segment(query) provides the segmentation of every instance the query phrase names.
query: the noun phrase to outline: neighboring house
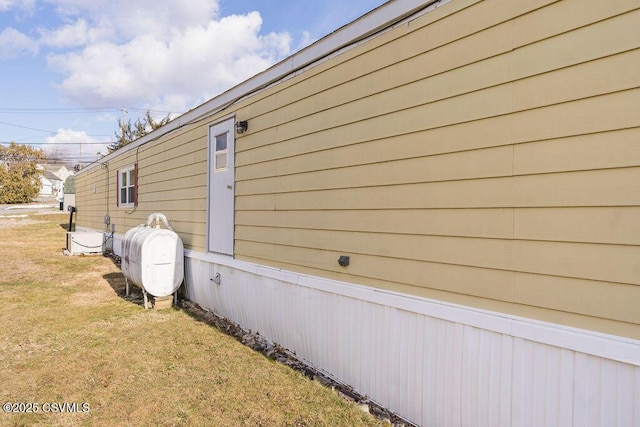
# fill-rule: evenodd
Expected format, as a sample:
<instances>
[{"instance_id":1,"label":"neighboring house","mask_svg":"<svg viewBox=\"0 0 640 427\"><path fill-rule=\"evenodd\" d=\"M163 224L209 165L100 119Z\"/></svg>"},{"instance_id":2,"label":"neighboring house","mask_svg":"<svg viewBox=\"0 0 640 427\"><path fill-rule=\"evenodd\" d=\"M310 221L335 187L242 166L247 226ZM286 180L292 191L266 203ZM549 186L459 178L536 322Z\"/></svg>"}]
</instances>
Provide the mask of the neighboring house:
<instances>
[{"instance_id":1,"label":"neighboring house","mask_svg":"<svg viewBox=\"0 0 640 427\"><path fill-rule=\"evenodd\" d=\"M278 343L410 421L427 426L631 426L640 423L640 47L640 1L560 0L459 0L428 2L397 0L388 3L162 127L80 171L76 177L77 230L106 230L103 217L108 214L116 230L115 252L125 232L158 211L166 215L185 243L186 295L191 300Z\"/></svg>"},{"instance_id":2,"label":"neighboring house","mask_svg":"<svg viewBox=\"0 0 640 427\"><path fill-rule=\"evenodd\" d=\"M40 165L40 167L53 173L63 182L70 176L74 175L73 171L69 169L64 165L46 164Z\"/></svg>"},{"instance_id":3,"label":"neighboring house","mask_svg":"<svg viewBox=\"0 0 640 427\"><path fill-rule=\"evenodd\" d=\"M73 175L73 172L63 165L40 164L36 166L42 171L41 181L42 185L39 194L42 197L55 197L62 200L63 196L63 186L64 182L68 176Z\"/></svg>"},{"instance_id":4,"label":"neighboring house","mask_svg":"<svg viewBox=\"0 0 640 427\"><path fill-rule=\"evenodd\" d=\"M55 174L48 170L44 170L40 178L42 183L39 195L45 197L58 197L58 196L62 190L62 185L63 181Z\"/></svg>"}]
</instances>

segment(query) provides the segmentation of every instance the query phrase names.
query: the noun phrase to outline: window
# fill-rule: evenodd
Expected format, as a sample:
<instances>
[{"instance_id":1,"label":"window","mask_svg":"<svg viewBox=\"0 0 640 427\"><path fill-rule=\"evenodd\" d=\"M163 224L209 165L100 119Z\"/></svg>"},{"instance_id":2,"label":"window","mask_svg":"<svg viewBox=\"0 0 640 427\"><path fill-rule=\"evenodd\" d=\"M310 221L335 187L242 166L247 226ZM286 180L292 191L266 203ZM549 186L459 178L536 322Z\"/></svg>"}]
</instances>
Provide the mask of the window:
<instances>
[{"instance_id":1,"label":"window","mask_svg":"<svg viewBox=\"0 0 640 427\"><path fill-rule=\"evenodd\" d=\"M118 170L118 206L123 207L132 207L137 206L137 163L128 167Z\"/></svg>"},{"instance_id":2,"label":"window","mask_svg":"<svg viewBox=\"0 0 640 427\"><path fill-rule=\"evenodd\" d=\"M227 132L219 135L215 136L214 170L214 171L225 170L227 169L227 155L228 151L227 144Z\"/></svg>"}]
</instances>

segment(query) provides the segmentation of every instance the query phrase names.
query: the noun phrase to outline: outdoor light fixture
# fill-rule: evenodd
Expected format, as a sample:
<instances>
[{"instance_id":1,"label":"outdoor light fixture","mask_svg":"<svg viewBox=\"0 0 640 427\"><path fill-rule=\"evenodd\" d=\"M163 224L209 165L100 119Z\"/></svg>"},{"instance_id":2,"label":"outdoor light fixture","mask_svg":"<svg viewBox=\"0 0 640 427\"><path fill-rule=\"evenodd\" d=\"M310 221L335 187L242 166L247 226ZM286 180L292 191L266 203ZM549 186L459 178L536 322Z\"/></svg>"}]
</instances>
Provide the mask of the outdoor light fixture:
<instances>
[{"instance_id":1,"label":"outdoor light fixture","mask_svg":"<svg viewBox=\"0 0 640 427\"><path fill-rule=\"evenodd\" d=\"M248 128L248 121L240 121L236 122L236 132L239 134L241 134L245 132Z\"/></svg>"}]
</instances>

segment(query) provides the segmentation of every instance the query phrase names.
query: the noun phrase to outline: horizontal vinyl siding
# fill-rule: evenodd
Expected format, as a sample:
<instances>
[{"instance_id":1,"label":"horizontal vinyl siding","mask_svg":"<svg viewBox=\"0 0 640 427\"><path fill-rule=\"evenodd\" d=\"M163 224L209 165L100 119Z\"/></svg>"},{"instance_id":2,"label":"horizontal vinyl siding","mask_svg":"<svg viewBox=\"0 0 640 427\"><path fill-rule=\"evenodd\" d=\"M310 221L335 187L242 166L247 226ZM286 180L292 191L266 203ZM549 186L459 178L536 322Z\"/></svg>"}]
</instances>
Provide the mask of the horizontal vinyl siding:
<instances>
[{"instance_id":1,"label":"horizontal vinyl siding","mask_svg":"<svg viewBox=\"0 0 640 427\"><path fill-rule=\"evenodd\" d=\"M355 117L348 123L354 123L359 119L370 124L375 118L376 107L384 114L466 94L474 99L472 92L504 83L517 82L514 97L539 82L540 77L530 82L519 82L527 77L584 63L590 70L589 61L636 48L640 32L630 23L630 19L624 15L614 19L576 30L581 40L571 37L573 32L535 43L513 51L513 22L507 22L460 40L441 46L444 54L434 56L437 50L430 50L414 58L397 58L403 61L381 68L389 59L381 62L380 58L397 57L398 45L389 42L389 52L376 51L379 57L374 61L366 61L366 55L362 55L345 64L340 64L315 78L309 78L301 83L287 88L288 96L278 95L278 110L264 116L251 118L257 132L247 138L245 148L274 143L272 139L261 137L262 128L277 126L278 144L266 150L266 155L276 157L295 154L282 151L290 146L300 152L310 151L299 140L313 129L303 122L312 120L317 129L326 131L323 145L313 141L315 148L329 149L349 142L348 137L366 137L363 141L405 133L412 128L386 135L364 135L360 132L348 132L340 138L331 138L330 130L348 121L340 116L336 122L323 118L341 110ZM432 121L434 128L448 122L460 123L442 113L432 117L426 117L409 124L417 130L424 130ZM626 67L609 67L609 71L629 74L628 79L637 81L637 73L633 73L634 62L626 61ZM363 67L362 62L374 64L378 69L356 80ZM463 50L474 57L467 58L452 49L460 43L466 43ZM289 134L294 132L296 128L305 128L294 135L296 139L286 144ZM614 77L606 80L616 90L621 86ZM564 86L580 85L579 80L564 80ZM324 89L335 73L336 86ZM401 102L398 107L374 100ZM457 62L447 66L440 56ZM312 97L304 87L305 84L316 91ZM425 43L424 38L413 43L421 48ZM506 43L501 49L486 51L501 43ZM283 102L289 98L296 100L290 107ZM628 14L636 21L640 11ZM403 119L397 125L406 126L409 120ZM579 97L591 96L593 93L577 93ZM522 110L536 105L529 101L529 105L522 105ZM385 131L386 127L373 129L377 133ZM459 113L469 116L468 107ZM240 164L246 154L238 153ZM558 49L559 40L567 46ZM571 63L567 61L566 56L575 57ZM259 154L250 153L252 160ZM599 90L597 83L594 88L590 92ZM630 66L632 70L626 73L625 68ZM441 67L432 71L428 67ZM608 93L606 87L599 92ZM238 147L238 151L245 151L244 147ZM534 63L523 65L527 60ZM363 78L364 84L357 86ZM405 85L398 85L399 79ZM309 105L306 109L301 104Z\"/></svg>"},{"instance_id":2,"label":"horizontal vinyl siding","mask_svg":"<svg viewBox=\"0 0 640 427\"><path fill-rule=\"evenodd\" d=\"M275 227L284 231L288 228L361 232L492 238L587 243L603 243L629 245L640 245L640 206L630 207L591 207L547 208L451 209L341 210L305 211L239 211L236 216L236 226ZM574 220L580 218L579 223Z\"/></svg>"},{"instance_id":3,"label":"horizontal vinyl siding","mask_svg":"<svg viewBox=\"0 0 640 427\"><path fill-rule=\"evenodd\" d=\"M640 277L635 273L640 261L640 246L602 245L532 241L390 234L316 230L282 229L259 227L238 227L236 234L237 240L248 240L253 239L257 242L300 248L313 249L360 255L367 255L457 265L589 279L640 285ZM306 245L313 241L313 246Z\"/></svg>"},{"instance_id":4,"label":"horizontal vinyl siding","mask_svg":"<svg viewBox=\"0 0 640 427\"><path fill-rule=\"evenodd\" d=\"M140 187L137 217L144 219L153 212L161 212L166 215L175 230L181 238L186 248L200 250L205 250L207 179L207 127L191 127L171 134L159 143L141 147L139 154Z\"/></svg>"},{"instance_id":5,"label":"horizontal vinyl siding","mask_svg":"<svg viewBox=\"0 0 640 427\"><path fill-rule=\"evenodd\" d=\"M236 205L239 210L268 210L272 209L285 210L383 209L460 208L549 207L583 206L587 207L600 206L640 205L640 167L522 176L404 184L371 187L301 190L290 192L237 196Z\"/></svg>"},{"instance_id":6,"label":"horizontal vinyl siding","mask_svg":"<svg viewBox=\"0 0 640 427\"><path fill-rule=\"evenodd\" d=\"M567 1L514 2L490 1L454 1L269 90L250 114L240 108L237 115L250 121L250 131L236 140L236 257L307 273L623 335L640 338L640 248L640 144L640 1L615 1L610 3ZM349 267L338 267L337 257L344 254L352 257Z\"/></svg>"},{"instance_id":7,"label":"horizontal vinyl siding","mask_svg":"<svg viewBox=\"0 0 640 427\"><path fill-rule=\"evenodd\" d=\"M248 131L236 137L235 256L240 259L310 274L640 339L640 143L640 1L634 0L539 0L523 2L508 0L454 0L245 98L213 116L178 129L111 160L105 168L95 168L78 177L78 224L103 230L103 216L109 212L119 234L145 221L149 214L160 211L167 216L189 249L205 252L207 235L207 127L230 115L249 122ZM139 203L136 209L116 208L116 169L138 162ZM336 260L342 254L352 257L349 267L341 268Z\"/></svg>"},{"instance_id":8,"label":"horizontal vinyl siding","mask_svg":"<svg viewBox=\"0 0 640 427\"><path fill-rule=\"evenodd\" d=\"M633 89L545 107L439 127L426 130L415 129L423 122L421 112L411 110L395 112L384 118L363 120L337 129L329 129L316 135L305 135L296 140L286 141L270 146L265 146L236 154L238 185L245 185L245 181L251 178L272 175L299 173L314 169L343 167L366 162L370 157L375 161L382 162L389 160L453 153L507 145L519 148L520 143L530 143L548 140L570 138L570 144L579 144L583 137L592 145L598 143L592 141L599 137L621 146L633 136L625 136L621 129L625 129L632 134L638 134L638 118L636 113L640 108L640 89ZM637 149L630 145L624 150L638 156ZM463 109L471 107L462 101L457 107ZM481 111L481 97L474 106ZM542 171L548 167L542 161L539 167ZM352 145L349 138L359 138ZM244 145L244 138L239 138L239 145ZM638 164L630 159L627 164ZM348 146L335 146L347 142ZM571 161L571 156L562 161Z\"/></svg>"},{"instance_id":9,"label":"horizontal vinyl siding","mask_svg":"<svg viewBox=\"0 0 640 427\"><path fill-rule=\"evenodd\" d=\"M103 216L109 214L118 234L124 234L129 229L145 222L150 214L158 212L164 213L183 241L186 248L204 251L206 234L207 151L207 127L194 127L177 131L151 144L144 145L110 161L103 167L97 167L82 175L78 181L78 222L81 226L96 229L104 229ZM138 207L121 208L117 206L117 169L138 163ZM92 193L94 182L101 191Z\"/></svg>"},{"instance_id":10,"label":"horizontal vinyl siding","mask_svg":"<svg viewBox=\"0 0 640 427\"><path fill-rule=\"evenodd\" d=\"M100 168L96 168L84 174L81 179L76 179L76 205L77 209L76 218L76 224L83 227L87 227L96 230L105 230L104 217L108 209L108 194L116 189L108 189L107 173L105 169Z\"/></svg>"}]
</instances>

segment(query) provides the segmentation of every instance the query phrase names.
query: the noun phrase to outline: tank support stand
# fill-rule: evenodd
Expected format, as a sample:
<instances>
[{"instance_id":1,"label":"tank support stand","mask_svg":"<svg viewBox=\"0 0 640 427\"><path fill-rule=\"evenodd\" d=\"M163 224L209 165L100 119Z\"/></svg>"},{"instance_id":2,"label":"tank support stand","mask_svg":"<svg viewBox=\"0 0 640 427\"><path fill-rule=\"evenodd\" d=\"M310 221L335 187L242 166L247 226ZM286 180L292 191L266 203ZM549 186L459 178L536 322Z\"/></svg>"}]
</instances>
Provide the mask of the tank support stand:
<instances>
[{"instance_id":1,"label":"tank support stand","mask_svg":"<svg viewBox=\"0 0 640 427\"><path fill-rule=\"evenodd\" d=\"M153 307L148 306L150 305L148 300L148 296L146 291L144 288L142 289L144 301L144 307L145 309L149 309Z\"/></svg>"}]
</instances>

